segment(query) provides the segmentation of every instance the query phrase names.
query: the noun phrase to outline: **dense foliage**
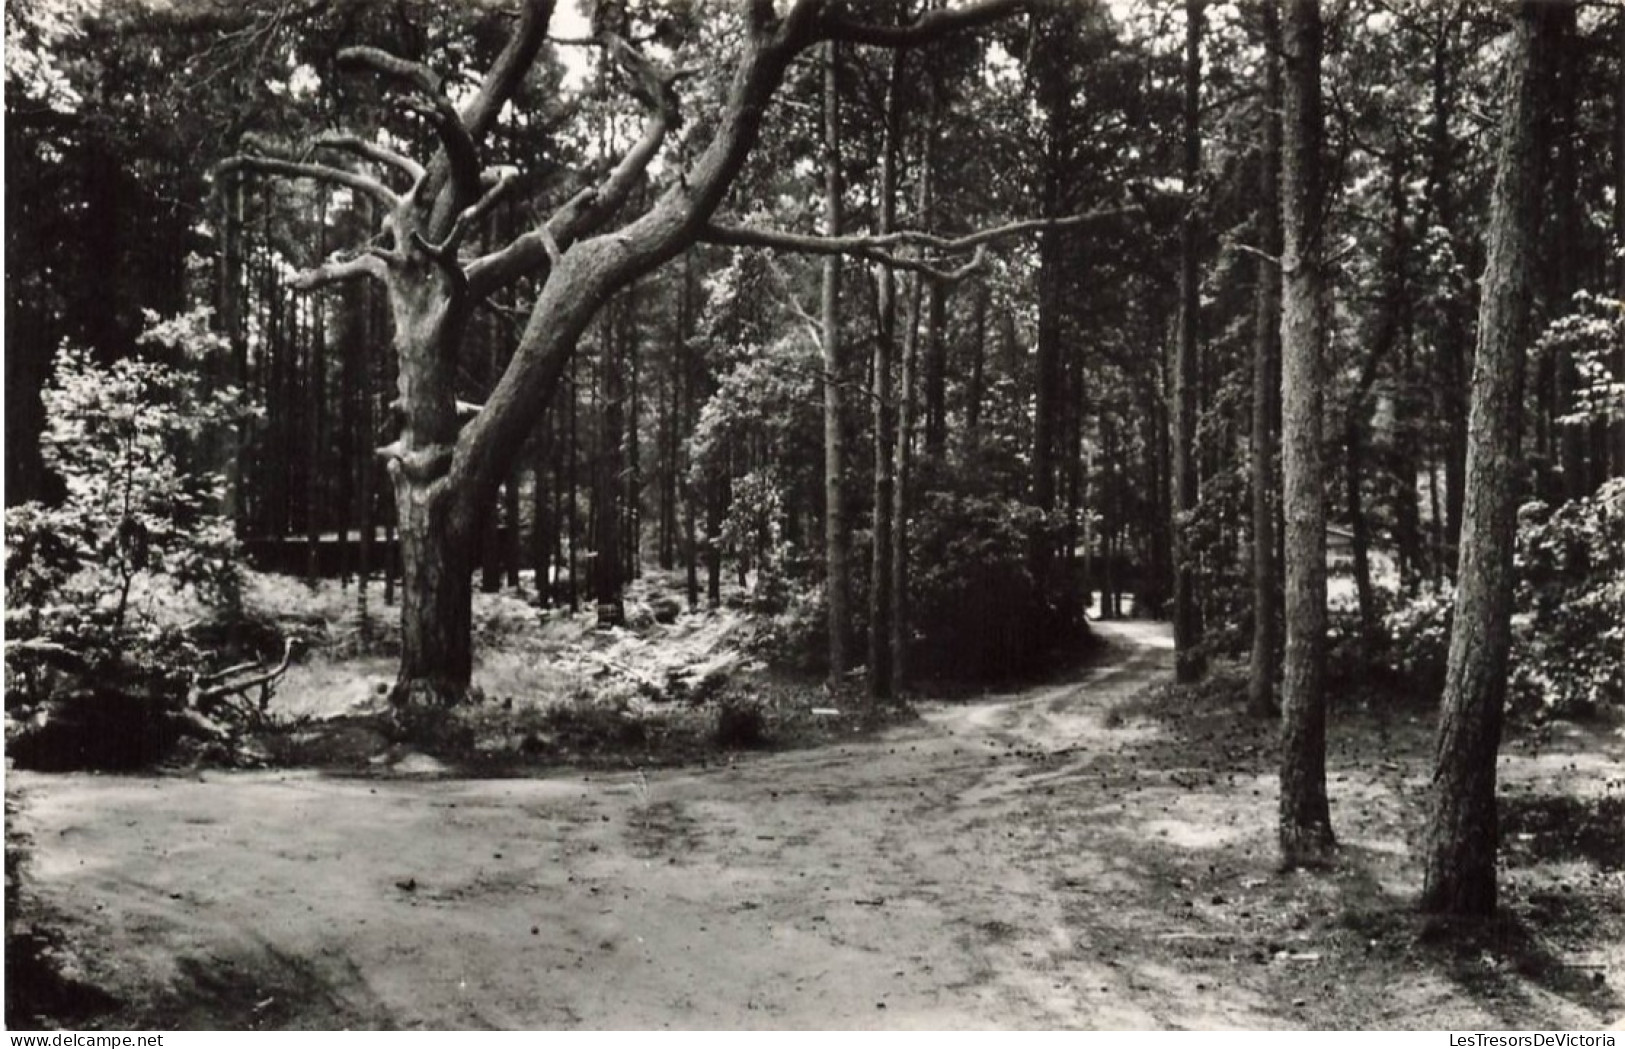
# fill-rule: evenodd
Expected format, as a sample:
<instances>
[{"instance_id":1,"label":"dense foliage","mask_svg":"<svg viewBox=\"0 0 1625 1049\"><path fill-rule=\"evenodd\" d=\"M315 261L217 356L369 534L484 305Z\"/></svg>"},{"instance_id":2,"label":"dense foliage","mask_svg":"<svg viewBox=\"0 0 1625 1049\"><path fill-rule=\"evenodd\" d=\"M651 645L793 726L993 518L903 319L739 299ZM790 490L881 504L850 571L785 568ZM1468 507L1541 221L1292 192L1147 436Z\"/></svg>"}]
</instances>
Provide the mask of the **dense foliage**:
<instances>
[{"instance_id":1,"label":"dense foliage","mask_svg":"<svg viewBox=\"0 0 1625 1049\"><path fill-rule=\"evenodd\" d=\"M207 309L164 320L152 316L139 342L141 353L101 365L85 350L65 345L58 354L54 377L43 393L47 424L42 447L47 465L62 479L66 495L56 504L25 503L7 510L6 613L8 667L14 672L13 703L42 699L40 673L50 663L94 671L93 679L103 683L142 679L166 679L172 694L184 692L184 676L196 665L176 627L175 607L228 605L236 596L241 570L231 521L220 515L224 479L210 459L246 416L239 390L206 381L203 370L224 348L224 341L210 330Z\"/></svg>"}]
</instances>

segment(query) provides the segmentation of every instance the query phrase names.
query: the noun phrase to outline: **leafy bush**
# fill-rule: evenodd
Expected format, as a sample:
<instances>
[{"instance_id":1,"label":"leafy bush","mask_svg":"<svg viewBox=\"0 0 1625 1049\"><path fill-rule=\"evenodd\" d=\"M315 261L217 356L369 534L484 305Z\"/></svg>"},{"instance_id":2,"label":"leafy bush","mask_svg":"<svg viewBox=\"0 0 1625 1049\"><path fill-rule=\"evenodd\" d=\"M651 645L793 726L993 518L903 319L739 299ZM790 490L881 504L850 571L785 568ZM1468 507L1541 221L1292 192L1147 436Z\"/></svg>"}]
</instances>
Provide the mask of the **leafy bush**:
<instances>
[{"instance_id":1,"label":"leafy bush","mask_svg":"<svg viewBox=\"0 0 1625 1049\"><path fill-rule=\"evenodd\" d=\"M1625 704L1625 557L1625 479L1612 479L1591 496L1550 509L1538 502L1525 505L1520 512L1517 552L1519 612L1528 618L1518 624L1513 673L1514 694L1522 703L1559 712L1591 712L1606 704Z\"/></svg>"},{"instance_id":2,"label":"leafy bush","mask_svg":"<svg viewBox=\"0 0 1625 1049\"><path fill-rule=\"evenodd\" d=\"M1040 537L1050 537L1055 526L1040 510L1020 501L997 496L940 492L926 493L920 511L910 525L913 537L910 607L915 639L910 653L911 665L922 674L992 680L1030 671L1040 657L1080 623L1078 588L1061 579L1041 592L1031 572L1031 551Z\"/></svg>"},{"instance_id":3,"label":"leafy bush","mask_svg":"<svg viewBox=\"0 0 1625 1049\"><path fill-rule=\"evenodd\" d=\"M1564 715L1591 712L1604 705L1625 703L1625 665L1619 654L1625 647L1625 498L1625 480L1614 479L1590 496L1552 508L1535 501L1520 510L1516 552L1517 577L1509 698L1515 711ZM1440 588L1425 587L1401 602L1386 618L1395 668L1430 689L1443 688L1455 591L1447 584Z\"/></svg>"},{"instance_id":4,"label":"leafy bush","mask_svg":"<svg viewBox=\"0 0 1625 1049\"><path fill-rule=\"evenodd\" d=\"M207 386L195 365L227 349L223 339L208 329L208 311L194 311L164 322L151 315L138 347L144 354L101 365L87 351L65 346L58 354L54 378L42 393L47 420L41 447L46 464L62 478L66 494L59 505L25 504L6 511L7 663L14 684L7 707L38 703L60 692L92 706L175 706L185 698L183 671L200 663L176 624L191 607L178 594L209 607L235 598L240 584L232 526L218 513L223 479L201 465L213 438L245 414L237 390ZM94 712L82 714L89 729Z\"/></svg>"},{"instance_id":5,"label":"leafy bush","mask_svg":"<svg viewBox=\"0 0 1625 1049\"><path fill-rule=\"evenodd\" d=\"M1448 580L1438 584L1424 584L1413 594L1402 597L1384 618L1389 644L1388 649L1393 668L1420 689L1435 692L1442 688L1445 676L1450 627L1454 608L1454 587Z\"/></svg>"},{"instance_id":6,"label":"leafy bush","mask_svg":"<svg viewBox=\"0 0 1625 1049\"><path fill-rule=\"evenodd\" d=\"M827 594L822 586L806 582L796 585L785 579L781 584L786 592L776 612L763 616L750 642L751 650L771 664L798 672L820 675L828 670L828 611Z\"/></svg>"}]
</instances>

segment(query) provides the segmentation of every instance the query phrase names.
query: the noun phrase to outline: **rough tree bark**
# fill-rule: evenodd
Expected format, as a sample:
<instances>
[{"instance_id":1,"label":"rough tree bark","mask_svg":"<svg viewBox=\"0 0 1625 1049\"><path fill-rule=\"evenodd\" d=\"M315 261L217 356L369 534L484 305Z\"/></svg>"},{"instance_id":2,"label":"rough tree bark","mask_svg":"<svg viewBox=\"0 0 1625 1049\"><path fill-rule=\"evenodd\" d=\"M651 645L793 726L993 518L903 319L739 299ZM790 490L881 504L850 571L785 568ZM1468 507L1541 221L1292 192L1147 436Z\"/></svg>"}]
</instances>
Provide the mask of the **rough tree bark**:
<instances>
[{"instance_id":1,"label":"rough tree bark","mask_svg":"<svg viewBox=\"0 0 1625 1049\"><path fill-rule=\"evenodd\" d=\"M1334 846L1325 781L1325 644L1326 622L1325 505L1322 437L1324 326L1322 307L1324 275L1321 67L1321 18L1318 0L1288 0L1284 29L1284 129L1282 195L1284 235L1282 335L1283 465L1286 571L1285 613L1286 637L1282 695L1283 716L1278 834L1283 866L1289 868L1325 862Z\"/></svg>"},{"instance_id":2,"label":"rough tree bark","mask_svg":"<svg viewBox=\"0 0 1625 1049\"><path fill-rule=\"evenodd\" d=\"M867 695L872 716L875 704L895 696L892 624L895 613L892 564L895 463L893 442L896 414L894 367L897 328L896 277L893 267L883 262L877 268L877 300L878 324L873 347L872 370L874 465ZM901 54L893 53L885 96L878 196L877 232L883 237L895 229L896 170L901 136Z\"/></svg>"},{"instance_id":3,"label":"rough tree bark","mask_svg":"<svg viewBox=\"0 0 1625 1049\"><path fill-rule=\"evenodd\" d=\"M1199 325L1200 295L1198 259L1199 218L1201 45L1205 0L1187 0L1183 96L1183 154L1182 171L1185 200L1180 232L1180 315L1173 381L1175 433L1173 455L1174 511L1172 521L1173 579L1173 627L1176 655L1176 676L1180 682L1198 681L1205 669L1199 649L1201 642L1200 606L1195 590L1197 574L1189 537L1191 515L1198 509L1198 482L1195 446L1199 376Z\"/></svg>"},{"instance_id":4,"label":"rough tree bark","mask_svg":"<svg viewBox=\"0 0 1625 1049\"><path fill-rule=\"evenodd\" d=\"M1616 249L1625 246L1625 75L1617 78L1614 102L1614 201L1613 224ZM1625 418L1617 418L1609 426L1609 476L1614 478L1625 477ZM1613 372L1616 378L1625 378L1625 325L1621 325L1613 356ZM1614 276L1615 297L1625 302L1625 252L1616 253ZM1615 29L1616 55L1625 56L1625 18L1621 18Z\"/></svg>"},{"instance_id":5,"label":"rough tree bark","mask_svg":"<svg viewBox=\"0 0 1625 1049\"><path fill-rule=\"evenodd\" d=\"M1495 780L1510 644L1519 439L1524 355L1529 343L1532 246L1538 226L1541 176L1540 106L1543 80L1549 72L1562 5L1530 1L1519 5L1514 19L1514 42L1502 80L1505 92L1495 179L1490 202L1487 261L1479 310L1479 333L1471 390L1457 593L1439 727L1436 765L1423 844L1424 886L1420 904L1426 912L1484 915L1495 910L1497 834Z\"/></svg>"},{"instance_id":6,"label":"rough tree bark","mask_svg":"<svg viewBox=\"0 0 1625 1049\"><path fill-rule=\"evenodd\" d=\"M626 498L625 468L626 408L625 360L628 302L624 295L601 312L600 405L600 442L594 470L595 527L592 570L597 627L603 630L625 624L623 592L626 577L622 553L624 513Z\"/></svg>"},{"instance_id":7,"label":"rough tree bark","mask_svg":"<svg viewBox=\"0 0 1625 1049\"><path fill-rule=\"evenodd\" d=\"M927 277L916 272L911 279L902 352L896 421L894 504L892 518L892 593L891 644L894 688L900 690L906 686L909 628L909 543L908 522L911 501L913 436L916 425L916 389L918 382L923 294ZM931 229L935 222L932 210L935 107L934 100L921 131L922 142L915 208L915 223ZM938 295L933 283L933 300Z\"/></svg>"},{"instance_id":8,"label":"rough tree bark","mask_svg":"<svg viewBox=\"0 0 1625 1049\"><path fill-rule=\"evenodd\" d=\"M1253 716L1272 717L1277 713L1278 647L1280 611L1276 578L1275 524L1278 502L1275 419L1279 411L1280 302L1280 256L1279 171L1281 148L1280 102L1282 93L1280 55L1280 14L1277 0L1266 0L1261 6L1265 80L1260 112L1262 148L1260 160L1256 216L1258 247L1268 258L1258 259L1256 272L1251 455L1253 616L1254 624L1251 654L1248 709Z\"/></svg>"},{"instance_id":9,"label":"rough tree bark","mask_svg":"<svg viewBox=\"0 0 1625 1049\"><path fill-rule=\"evenodd\" d=\"M825 378L823 390L826 598L828 609L828 680L832 688L840 684L849 669L848 643L851 635L850 600L851 588L850 537L851 529L845 482L847 465L845 388L846 368L840 326L841 255L832 253L824 258L821 295L821 346ZM840 138L840 48L834 41L825 44L823 90L825 202L823 229L825 236L836 237L842 234L843 187Z\"/></svg>"}]
</instances>

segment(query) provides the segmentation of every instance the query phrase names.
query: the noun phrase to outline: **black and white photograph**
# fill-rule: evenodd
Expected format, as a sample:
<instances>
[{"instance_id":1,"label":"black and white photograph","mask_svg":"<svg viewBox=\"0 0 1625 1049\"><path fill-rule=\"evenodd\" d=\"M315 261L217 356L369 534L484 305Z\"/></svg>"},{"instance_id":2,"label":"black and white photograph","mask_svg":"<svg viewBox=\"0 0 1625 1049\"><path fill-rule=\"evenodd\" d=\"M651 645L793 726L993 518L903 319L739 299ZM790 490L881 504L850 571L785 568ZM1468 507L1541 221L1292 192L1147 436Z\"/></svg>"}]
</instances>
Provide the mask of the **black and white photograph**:
<instances>
[{"instance_id":1,"label":"black and white photograph","mask_svg":"<svg viewBox=\"0 0 1625 1049\"><path fill-rule=\"evenodd\" d=\"M1625 0L4 0L4 1026L12 1032L621 1031L1411 1031L1564 1033L1600 1048L1625 1033Z\"/></svg>"}]
</instances>

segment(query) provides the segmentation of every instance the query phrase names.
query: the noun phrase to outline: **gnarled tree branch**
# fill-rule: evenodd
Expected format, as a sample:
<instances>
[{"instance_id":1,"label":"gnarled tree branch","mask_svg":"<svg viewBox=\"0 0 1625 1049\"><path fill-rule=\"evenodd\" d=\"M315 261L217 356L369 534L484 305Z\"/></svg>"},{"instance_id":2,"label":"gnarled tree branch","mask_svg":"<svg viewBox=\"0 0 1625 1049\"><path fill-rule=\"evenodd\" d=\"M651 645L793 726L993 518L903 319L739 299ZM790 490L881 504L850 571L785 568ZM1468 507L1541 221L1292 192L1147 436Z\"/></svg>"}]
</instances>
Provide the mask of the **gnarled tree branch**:
<instances>
[{"instance_id":1,"label":"gnarled tree branch","mask_svg":"<svg viewBox=\"0 0 1625 1049\"><path fill-rule=\"evenodd\" d=\"M963 279L953 275L959 271L938 270L921 261L893 253L893 249L911 248L928 249L943 254L959 254L1031 232L1080 228L1144 213L1137 205L1119 208L1102 209L1054 219L1021 220L956 237L949 237L916 230L902 230L885 234L856 234L836 237L808 234L713 222L704 227L700 239L706 242L725 246L765 248L820 255L841 254L853 255L920 272L942 279Z\"/></svg>"},{"instance_id":2,"label":"gnarled tree branch","mask_svg":"<svg viewBox=\"0 0 1625 1049\"><path fill-rule=\"evenodd\" d=\"M473 202L479 196L481 168L477 146L459 114L445 93L442 78L424 65L404 59L374 47L360 46L341 49L336 57L340 67L369 69L413 92L403 100L405 105L426 118L435 129L448 163L455 199L455 211Z\"/></svg>"},{"instance_id":3,"label":"gnarled tree branch","mask_svg":"<svg viewBox=\"0 0 1625 1049\"><path fill-rule=\"evenodd\" d=\"M1027 8L1029 0L983 0L957 8L939 8L928 11L908 24L890 25L862 22L848 17L844 12L845 5L831 4L822 9L816 30L820 38L886 48L902 48L920 45L966 29L988 25Z\"/></svg>"},{"instance_id":4,"label":"gnarled tree branch","mask_svg":"<svg viewBox=\"0 0 1625 1049\"><path fill-rule=\"evenodd\" d=\"M355 135L328 131L311 142L312 149L342 151L391 168L407 176L414 185L424 176L424 168L414 160L379 143L361 138Z\"/></svg>"},{"instance_id":5,"label":"gnarled tree branch","mask_svg":"<svg viewBox=\"0 0 1625 1049\"><path fill-rule=\"evenodd\" d=\"M378 249L367 249L358 254L336 255L316 267L298 272L287 280L286 285L299 291L311 291L334 284L363 277L369 277L380 280L386 279L388 266L387 254Z\"/></svg>"},{"instance_id":6,"label":"gnarled tree branch","mask_svg":"<svg viewBox=\"0 0 1625 1049\"><path fill-rule=\"evenodd\" d=\"M395 209L401 202L400 197L377 179L364 174L317 163L293 161L254 154L238 154L225 160L215 168L217 174L225 174L235 171L247 171L296 178L305 178L347 187L370 196L389 210Z\"/></svg>"},{"instance_id":7,"label":"gnarled tree branch","mask_svg":"<svg viewBox=\"0 0 1625 1049\"><path fill-rule=\"evenodd\" d=\"M542 224L498 250L471 263L465 271L475 295L484 295L539 267L545 261L553 264L573 242L606 224L626 202L671 132L680 122L673 85L680 73L662 71L622 39L606 33L602 38L643 86L638 97L650 111L639 138L598 184L586 187L572 196Z\"/></svg>"}]
</instances>

